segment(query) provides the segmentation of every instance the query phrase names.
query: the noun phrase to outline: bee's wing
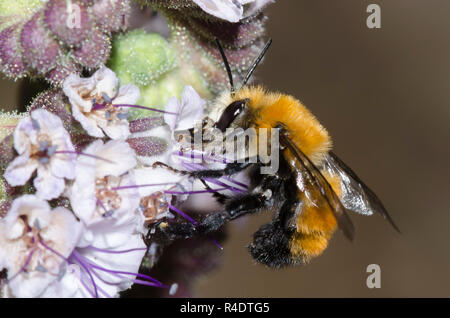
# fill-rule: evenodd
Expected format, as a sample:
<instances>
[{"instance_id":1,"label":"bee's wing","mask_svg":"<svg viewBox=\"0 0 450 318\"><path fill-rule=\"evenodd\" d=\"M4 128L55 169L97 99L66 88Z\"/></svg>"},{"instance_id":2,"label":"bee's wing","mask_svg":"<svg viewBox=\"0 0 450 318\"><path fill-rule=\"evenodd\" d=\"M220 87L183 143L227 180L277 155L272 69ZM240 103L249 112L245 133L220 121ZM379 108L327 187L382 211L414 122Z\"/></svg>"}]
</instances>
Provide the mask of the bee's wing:
<instances>
[{"instance_id":1,"label":"bee's wing","mask_svg":"<svg viewBox=\"0 0 450 318\"><path fill-rule=\"evenodd\" d=\"M294 156L297 159L295 163L298 168L297 186L304 193L306 198L311 201L314 205L319 206L325 201L333 212L336 218L339 227L347 238L353 241L354 233L354 226L348 215L346 210L339 198L321 172L301 150L285 135L280 135L281 142Z\"/></svg>"},{"instance_id":2,"label":"bee's wing","mask_svg":"<svg viewBox=\"0 0 450 318\"><path fill-rule=\"evenodd\" d=\"M332 175L335 175L339 177L341 181L341 186L342 192L341 201L345 208L354 212L366 215L371 215L375 212L382 215L393 226L396 231L400 232L399 228L395 224L381 201L377 196L347 165L332 152L330 152L328 156L325 157L324 169Z\"/></svg>"}]
</instances>

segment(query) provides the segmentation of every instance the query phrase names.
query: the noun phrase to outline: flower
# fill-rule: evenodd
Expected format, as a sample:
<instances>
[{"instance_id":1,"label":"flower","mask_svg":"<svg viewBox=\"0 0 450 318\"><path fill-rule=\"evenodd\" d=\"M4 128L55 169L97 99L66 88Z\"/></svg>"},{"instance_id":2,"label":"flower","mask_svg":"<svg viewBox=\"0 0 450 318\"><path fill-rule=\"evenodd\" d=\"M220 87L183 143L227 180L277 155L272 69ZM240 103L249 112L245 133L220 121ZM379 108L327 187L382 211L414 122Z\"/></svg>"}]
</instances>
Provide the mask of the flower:
<instances>
[{"instance_id":1,"label":"flower","mask_svg":"<svg viewBox=\"0 0 450 318\"><path fill-rule=\"evenodd\" d=\"M187 199L193 188L193 183L187 176L182 174L173 172L163 167L146 167L144 168L136 169L132 172L138 188L140 199L139 211L145 218L145 223L153 223L163 218L172 218L172 214L168 211L170 207L175 201L172 199L176 198L178 204Z\"/></svg>"},{"instance_id":2,"label":"flower","mask_svg":"<svg viewBox=\"0 0 450 318\"><path fill-rule=\"evenodd\" d=\"M267 4L275 0L193 0L200 8L209 14L221 19L234 23L238 22L244 18L255 13ZM246 4L248 7L244 11Z\"/></svg>"},{"instance_id":3,"label":"flower","mask_svg":"<svg viewBox=\"0 0 450 318\"><path fill-rule=\"evenodd\" d=\"M206 104L206 103L191 86L186 86L181 97L181 102L175 97L170 98L165 108L165 112L164 119L166 123L170 128L172 132L188 129L194 127L195 123L203 117L203 110Z\"/></svg>"},{"instance_id":4,"label":"flower","mask_svg":"<svg viewBox=\"0 0 450 318\"><path fill-rule=\"evenodd\" d=\"M147 249L142 237L142 233L136 229L142 225L142 221L131 214L122 214L122 218L117 223L122 225L114 226L107 222L100 222L85 231L78 245L67 259L66 269L61 279L52 283L40 297L117 297L119 292L130 288L134 282L140 283L140 280L136 280L137 276L142 277L146 275L139 274L139 268L143 257ZM161 283L151 279L147 275L146 280L152 280L152 286L161 287Z\"/></svg>"},{"instance_id":5,"label":"flower","mask_svg":"<svg viewBox=\"0 0 450 318\"><path fill-rule=\"evenodd\" d=\"M63 191L65 187L64 179L72 179L75 177L74 172L75 163L74 148L68 133L64 128L62 122L59 117L43 109L38 109L31 112L30 116L22 119L18 124L14 132L14 147L19 155L8 166L3 176L11 186L18 186L23 185L28 181L35 170L37 170L37 177L34 181L34 185L37 190L37 196L47 200L57 198Z\"/></svg>"},{"instance_id":6,"label":"flower","mask_svg":"<svg viewBox=\"0 0 450 318\"><path fill-rule=\"evenodd\" d=\"M11 208L5 217L0 220L0 269L6 269L8 282L7 289L14 297L38 297L49 284L57 280L61 273L61 266L64 262L63 257L68 257L72 252L80 237L83 227L68 209L59 207L52 210L47 202L33 195L23 195L13 202Z\"/></svg>"},{"instance_id":7,"label":"flower","mask_svg":"<svg viewBox=\"0 0 450 318\"><path fill-rule=\"evenodd\" d=\"M139 197L137 189L133 187L135 184L128 172L136 166L136 155L129 145L124 141L115 140L104 143L100 139L90 144L84 151L85 156L80 156L77 161L76 169L76 178L71 188L69 189L68 194L74 213L88 226L107 220L113 223L118 220L124 214L133 214L137 208L139 203Z\"/></svg>"},{"instance_id":8,"label":"flower","mask_svg":"<svg viewBox=\"0 0 450 318\"><path fill-rule=\"evenodd\" d=\"M90 136L101 138L106 135L112 139L126 139L130 134L127 113L124 109L127 106L133 105L140 99L140 93L138 88L131 84L122 86L118 89L119 82L114 72L106 67L102 67L89 78L82 78L75 74L68 76L63 84L63 90L69 99L72 107L72 113L74 117L82 126Z\"/></svg>"}]
</instances>

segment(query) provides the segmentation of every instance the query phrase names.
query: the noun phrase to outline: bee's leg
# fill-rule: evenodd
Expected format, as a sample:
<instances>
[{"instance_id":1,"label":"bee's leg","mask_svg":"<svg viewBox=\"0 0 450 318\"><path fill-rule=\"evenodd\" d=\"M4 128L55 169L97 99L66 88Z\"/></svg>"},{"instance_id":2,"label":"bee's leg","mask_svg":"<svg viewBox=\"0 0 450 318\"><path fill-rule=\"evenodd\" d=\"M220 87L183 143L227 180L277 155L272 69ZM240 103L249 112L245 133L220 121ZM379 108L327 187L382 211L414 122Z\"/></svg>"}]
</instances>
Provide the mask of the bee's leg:
<instances>
[{"instance_id":1,"label":"bee's leg","mask_svg":"<svg viewBox=\"0 0 450 318\"><path fill-rule=\"evenodd\" d=\"M246 163L228 163L224 169L214 170L203 170L193 171L189 172L189 175L195 178L201 179L202 178L219 178L225 176L230 176L244 170L255 163L244 162Z\"/></svg>"},{"instance_id":2,"label":"bee's leg","mask_svg":"<svg viewBox=\"0 0 450 318\"><path fill-rule=\"evenodd\" d=\"M170 223L161 222L153 225L152 229L149 230L148 240L154 242L160 243L165 245L177 239L187 239L197 234L196 226L190 222L179 223L172 222Z\"/></svg>"},{"instance_id":3,"label":"bee's leg","mask_svg":"<svg viewBox=\"0 0 450 318\"><path fill-rule=\"evenodd\" d=\"M213 191L211 192L213 196L214 197L215 197L218 203L223 204L225 203L228 198L229 197L219 192L215 191L207 184L205 180L201 179L200 180L204 186L208 191Z\"/></svg>"},{"instance_id":4,"label":"bee's leg","mask_svg":"<svg viewBox=\"0 0 450 318\"><path fill-rule=\"evenodd\" d=\"M253 164L248 162L242 163L228 163L224 169L212 170L185 171L179 170L172 167L164 163L160 162L155 162L152 167L161 167L178 174L191 176L197 179L206 178L219 178L225 176L229 176L237 173L244 170L248 167Z\"/></svg>"},{"instance_id":5,"label":"bee's leg","mask_svg":"<svg viewBox=\"0 0 450 318\"><path fill-rule=\"evenodd\" d=\"M229 199L225 203L225 212L227 215L227 219L232 220L237 218L248 214L252 214L260 211L268 206L270 202L273 202L273 196L278 194L276 191L280 189L280 184L281 180L275 176L267 175L262 179L261 184L250 193L236 197L227 198Z\"/></svg>"}]
</instances>

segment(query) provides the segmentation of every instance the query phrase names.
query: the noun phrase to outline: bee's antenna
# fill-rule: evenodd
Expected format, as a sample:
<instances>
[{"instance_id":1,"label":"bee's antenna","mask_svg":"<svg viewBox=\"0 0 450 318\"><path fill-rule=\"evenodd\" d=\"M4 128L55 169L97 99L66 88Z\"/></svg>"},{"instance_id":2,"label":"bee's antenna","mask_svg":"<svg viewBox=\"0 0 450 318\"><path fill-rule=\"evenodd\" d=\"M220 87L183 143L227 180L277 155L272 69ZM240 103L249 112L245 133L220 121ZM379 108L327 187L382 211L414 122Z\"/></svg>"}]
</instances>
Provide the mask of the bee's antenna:
<instances>
[{"instance_id":1,"label":"bee's antenna","mask_svg":"<svg viewBox=\"0 0 450 318\"><path fill-rule=\"evenodd\" d=\"M230 66L226 56L223 48L218 38L215 39L218 48L223 60L226 70L228 75L231 88L231 92L234 93L235 91L234 83L233 82L233 78Z\"/></svg>"},{"instance_id":2,"label":"bee's antenna","mask_svg":"<svg viewBox=\"0 0 450 318\"><path fill-rule=\"evenodd\" d=\"M254 62L248 72L243 82L242 86L245 86L251 77L256 68L259 64L267 52L272 43L272 39L268 39L270 40L268 41L260 54Z\"/></svg>"}]
</instances>

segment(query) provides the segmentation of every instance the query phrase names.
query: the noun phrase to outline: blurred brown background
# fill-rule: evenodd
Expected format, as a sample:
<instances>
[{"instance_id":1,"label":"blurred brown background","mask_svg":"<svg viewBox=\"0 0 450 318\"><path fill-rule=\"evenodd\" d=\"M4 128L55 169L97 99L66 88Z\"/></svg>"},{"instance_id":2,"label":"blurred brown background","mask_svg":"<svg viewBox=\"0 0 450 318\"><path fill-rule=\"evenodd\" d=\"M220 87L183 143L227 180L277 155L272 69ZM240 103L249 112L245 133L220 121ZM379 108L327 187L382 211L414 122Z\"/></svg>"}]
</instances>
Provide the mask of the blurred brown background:
<instances>
[{"instance_id":1,"label":"blurred brown background","mask_svg":"<svg viewBox=\"0 0 450 318\"><path fill-rule=\"evenodd\" d=\"M224 251L224 265L221 270L200 281L197 288L198 296L238 297L242 296L270 297L450 297L450 41L450 0L374 0L370 1L340 0L278 0L269 10L268 34L275 40L259 73L259 81L269 88L289 93L297 97L312 110L334 138L335 150L380 196L403 232L400 236L380 217L351 216L357 229L355 243L348 242L341 233L337 233L326 252L308 266L278 271L270 270L254 263L244 247L268 216L250 217L248 227L233 226ZM366 7L374 2L381 6L382 29L368 29L366 25ZM371 290L366 287L366 266L378 263L381 267L381 289Z\"/></svg>"},{"instance_id":2,"label":"blurred brown background","mask_svg":"<svg viewBox=\"0 0 450 318\"><path fill-rule=\"evenodd\" d=\"M450 151L449 147L450 127L450 0L378 0L366 1L344 0L279 0L269 8L268 32L275 41L259 73L259 81L272 90L278 90L294 95L310 108L334 137L336 151L382 199L404 234L399 235L380 217L351 216L357 228L356 242L349 242L338 232L326 252L307 266L276 271L254 264L245 247L252 235L270 216L264 215L249 217L246 224L241 222L230 227L229 239L224 246L223 267L198 281L196 292L199 297L450 297ZM17 83L0 81L0 105L6 108L16 105L18 97ZM381 5L382 29L368 29L366 25L366 8L371 2ZM366 286L366 266L378 263L381 267L381 289L370 290Z\"/></svg>"}]
</instances>

